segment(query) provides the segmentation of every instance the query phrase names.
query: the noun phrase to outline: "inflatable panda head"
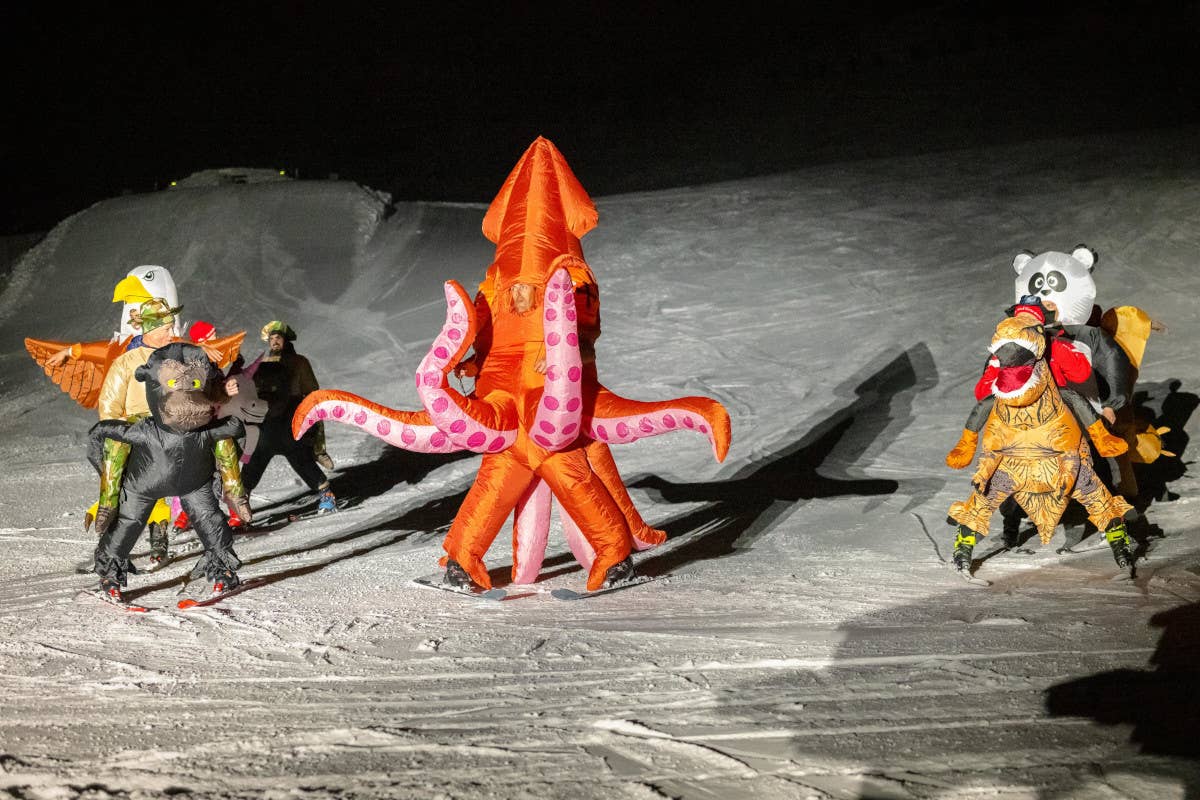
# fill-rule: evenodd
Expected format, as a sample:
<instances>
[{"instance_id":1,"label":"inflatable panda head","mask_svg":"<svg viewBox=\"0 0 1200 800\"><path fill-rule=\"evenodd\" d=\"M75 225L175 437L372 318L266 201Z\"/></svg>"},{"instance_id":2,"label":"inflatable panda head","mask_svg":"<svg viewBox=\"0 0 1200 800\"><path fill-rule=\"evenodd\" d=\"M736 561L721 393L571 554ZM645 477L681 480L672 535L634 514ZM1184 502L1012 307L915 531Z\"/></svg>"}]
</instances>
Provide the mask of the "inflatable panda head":
<instances>
[{"instance_id":1,"label":"inflatable panda head","mask_svg":"<svg viewBox=\"0 0 1200 800\"><path fill-rule=\"evenodd\" d=\"M1091 317L1097 292L1092 274L1098 258L1097 254L1085 245L1079 245L1069 254L1049 250L1037 256L1027 250L1017 255L1012 264L1017 275L1015 282L1015 300L1019 303L1024 295L1038 296L1046 307L1056 312L1055 323L1062 325L1085 325Z\"/></svg>"},{"instance_id":2,"label":"inflatable panda head","mask_svg":"<svg viewBox=\"0 0 1200 800\"><path fill-rule=\"evenodd\" d=\"M157 349L150 356L146 364L139 366L135 372L136 379L145 383L147 400L153 417L160 425L179 432L194 431L212 422L215 417L214 397L219 393L220 372L199 346L176 342Z\"/></svg>"}]
</instances>

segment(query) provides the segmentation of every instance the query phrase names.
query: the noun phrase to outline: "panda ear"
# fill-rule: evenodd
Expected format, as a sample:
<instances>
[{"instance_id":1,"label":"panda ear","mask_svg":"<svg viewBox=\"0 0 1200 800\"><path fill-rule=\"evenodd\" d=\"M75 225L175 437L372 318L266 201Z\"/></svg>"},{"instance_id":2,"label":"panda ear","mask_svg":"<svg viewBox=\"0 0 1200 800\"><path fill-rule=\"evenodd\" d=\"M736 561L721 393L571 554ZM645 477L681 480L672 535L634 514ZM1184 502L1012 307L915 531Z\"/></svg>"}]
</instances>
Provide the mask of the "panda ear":
<instances>
[{"instance_id":1,"label":"panda ear","mask_svg":"<svg viewBox=\"0 0 1200 800\"><path fill-rule=\"evenodd\" d=\"M147 382L149 379L151 374L146 365L142 365L137 367L134 374L135 379L141 382Z\"/></svg>"},{"instance_id":2,"label":"panda ear","mask_svg":"<svg viewBox=\"0 0 1200 800\"><path fill-rule=\"evenodd\" d=\"M1087 266L1090 272L1093 271L1098 260L1098 254L1090 248L1083 244L1079 244L1072 252L1072 257Z\"/></svg>"},{"instance_id":3,"label":"panda ear","mask_svg":"<svg viewBox=\"0 0 1200 800\"><path fill-rule=\"evenodd\" d=\"M1025 250L1019 253L1013 260L1013 267L1016 273L1019 275L1026 264L1035 257L1031 251Z\"/></svg>"}]
</instances>

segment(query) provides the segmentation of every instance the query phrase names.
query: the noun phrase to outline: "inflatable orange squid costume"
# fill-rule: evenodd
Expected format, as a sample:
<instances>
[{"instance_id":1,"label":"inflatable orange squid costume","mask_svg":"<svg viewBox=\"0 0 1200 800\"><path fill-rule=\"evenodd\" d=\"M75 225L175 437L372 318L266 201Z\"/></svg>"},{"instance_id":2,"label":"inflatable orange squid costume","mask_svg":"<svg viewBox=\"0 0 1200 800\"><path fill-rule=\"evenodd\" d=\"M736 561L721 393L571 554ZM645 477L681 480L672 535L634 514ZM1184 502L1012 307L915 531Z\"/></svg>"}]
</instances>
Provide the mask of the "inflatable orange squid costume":
<instances>
[{"instance_id":1,"label":"inflatable orange squid costume","mask_svg":"<svg viewBox=\"0 0 1200 800\"><path fill-rule=\"evenodd\" d=\"M598 223L596 208L561 154L549 140L538 137L517 163L484 217L483 232L497 250L473 304L460 283L446 282L447 320L414 376L424 412L396 411L339 390L316 391L301 404L292 422L297 437L318 420L330 419L356 425L394 445L420 452L472 451L484 454L479 472L443 543L448 558L459 564L480 588L492 586L482 558L510 514L515 514L513 581L531 583L540 570L548 533L551 501L557 501L565 536L576 558L589 570L588 590L600 588L609 569L628 559L630 551L661 543L666 535L646 525L630 501L607 446L680 430L692 430L709 438L718 461L726 456L731 436L729 416L719 402L700 396L648 403L621 398L599 384L591 344L599 333L598 283L582 254L580 239ZM474 391L465 396L448 386L448 377L474 345L477 373ZM514 286L524 289L524 302L518 302Z\"/></svg>"}]
</instances>

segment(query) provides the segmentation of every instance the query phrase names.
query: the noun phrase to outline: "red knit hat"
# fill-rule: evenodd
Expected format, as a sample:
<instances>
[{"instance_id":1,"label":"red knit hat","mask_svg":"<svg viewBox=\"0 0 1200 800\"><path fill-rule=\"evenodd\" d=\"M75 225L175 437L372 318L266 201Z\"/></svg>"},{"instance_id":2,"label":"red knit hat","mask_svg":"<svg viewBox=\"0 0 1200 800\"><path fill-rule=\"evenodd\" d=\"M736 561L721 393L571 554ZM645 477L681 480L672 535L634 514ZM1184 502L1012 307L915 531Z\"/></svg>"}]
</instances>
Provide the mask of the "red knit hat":
<instances>
[{"instance_id":1,"label":"red knit hat","mask_svg":"<svg viewBox=\"0 0 1200 800\"><path fill-rule=\"evenodd\" d=\"M215 327L209 322L202 320L197 320L189 328L188 335L192 342L198 344L209 340L215 336Z\"/></svg>"}]
</instances>

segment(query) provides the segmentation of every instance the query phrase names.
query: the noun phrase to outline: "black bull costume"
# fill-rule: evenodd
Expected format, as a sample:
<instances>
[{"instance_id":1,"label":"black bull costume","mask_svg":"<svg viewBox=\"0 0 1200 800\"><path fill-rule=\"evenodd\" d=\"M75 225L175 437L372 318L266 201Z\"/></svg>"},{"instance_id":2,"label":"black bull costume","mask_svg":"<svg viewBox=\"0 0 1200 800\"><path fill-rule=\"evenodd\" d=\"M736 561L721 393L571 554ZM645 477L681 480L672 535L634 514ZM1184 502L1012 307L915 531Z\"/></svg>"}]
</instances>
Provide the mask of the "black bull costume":
<instances>
[{"instance_id":1,"label":"black bull costume","mask_svg":"<svg viewBox=\"0 0 1200 800\"><path fill-rule=\"evenodd\" d=\"M243 519L250 520L248 503L241 482L237 438L245 434L243 423L235 417L215 421L215 404L221 393L222 374L198 346L174 342L156 350L134 376L145 384L151 416L135 423L107 419L94 425L89 433L89 460L99 473L103 467L103 445L105 438L129 444L132 449L122 477L118 509L114 524L103 532L96 549L94 571L106 582L125 586L127 574L135 571L128 557L147 521L157 497L178 496L206 551L193 572L213 580L235 580L240 562L232 548L232 533L213 493L213 475L219 468L226 498L237 507Z\"/></svg>"}]
</instances>

